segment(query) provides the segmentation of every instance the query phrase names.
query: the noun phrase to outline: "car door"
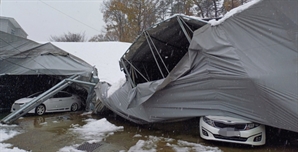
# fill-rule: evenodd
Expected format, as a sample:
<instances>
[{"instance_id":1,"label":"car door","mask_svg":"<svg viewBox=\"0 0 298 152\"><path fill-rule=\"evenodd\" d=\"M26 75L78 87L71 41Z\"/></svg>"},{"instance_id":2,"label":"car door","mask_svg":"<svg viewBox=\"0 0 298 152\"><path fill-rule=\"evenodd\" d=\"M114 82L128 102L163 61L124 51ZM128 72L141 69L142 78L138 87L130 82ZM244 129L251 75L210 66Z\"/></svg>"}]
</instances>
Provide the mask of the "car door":
<instances>
[{"instance_id":1,"label":"car door","mask_svg":"<svg viewBox=\"0 0 298 152\"><path fill-rule=\"evenodd\" d=\"M71 98L72 94L65 92L59 92L59 94L57 94L58 106L58 110L61 111L69 111L70 109L70 105L71 107L72 102Z\"/></svg>"},{"instance_id":2,"label":"car door","mask_svg":"<svg viewBox=\"0 0 298 152\"><path fill-rule=\"evenodd\" d=\"M62 110L61 109L61 105L60 92L58 92L58 93L54 95L54 96L50 98L45 102L44 103L46 107L46 110L49 112L53 112Z\"/></svg>"}]
</instances>

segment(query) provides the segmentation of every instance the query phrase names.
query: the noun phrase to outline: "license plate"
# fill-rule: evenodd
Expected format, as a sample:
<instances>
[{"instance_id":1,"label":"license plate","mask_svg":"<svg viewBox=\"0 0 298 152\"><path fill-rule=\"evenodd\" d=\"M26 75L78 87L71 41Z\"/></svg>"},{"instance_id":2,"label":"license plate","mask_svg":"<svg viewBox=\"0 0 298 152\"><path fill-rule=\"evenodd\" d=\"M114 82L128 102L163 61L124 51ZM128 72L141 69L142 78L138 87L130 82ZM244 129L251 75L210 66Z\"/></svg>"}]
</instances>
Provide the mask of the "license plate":
<instances>
[{"instance_id":1,"label":"license plate","mask_svg":"<svg viewBox=\"0 0 298 152\"><path fill-rule=\"evenodd\" d=\"M221 129L220 129L218 133L220 134L218 135L229 137L236 136L240 136L240 132L239 131L235 131L235 129L233 128L223 128Z\"/></svg>"}]
</instances>

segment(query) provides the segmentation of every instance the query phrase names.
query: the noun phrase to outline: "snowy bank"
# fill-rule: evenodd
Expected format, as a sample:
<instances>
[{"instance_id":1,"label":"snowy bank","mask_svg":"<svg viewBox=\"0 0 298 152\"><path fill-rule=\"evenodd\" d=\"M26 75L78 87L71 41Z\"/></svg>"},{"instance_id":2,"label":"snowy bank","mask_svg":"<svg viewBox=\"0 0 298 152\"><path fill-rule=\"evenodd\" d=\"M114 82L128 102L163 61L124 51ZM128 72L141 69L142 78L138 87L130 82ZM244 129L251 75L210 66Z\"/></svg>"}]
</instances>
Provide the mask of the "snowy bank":
<instances>
[{"instance_id":1,"label":"snowy bank","mask_svg":"<svg viewBox=\"0 0 298 152\"><path fill-rule=\"evenodd\" d=\"M96 67L98 71L98 74L100 81L105 81L111 84L118 83L120 79L125 79L124 73L120 70L119 64L119 60L132 43L116 42L52 42L54 45L73 55L77 56L91 65Z\"/></svg>"},{"instance_id":2,"label":"snowy bank","mask_svg":"<svg viewBox=\"0 0 298 152\"><path fill-rule=\"evenodd\" d=\"M21 133L21 131L18 131L17 126L15 125L5 125L0 123L0 151L3 152L27 152L24 150L20 149L16 147L13 147L13 145L4 143L2 142L4 141L14 137L15 136Z\"/></svg>"}]
</instances>

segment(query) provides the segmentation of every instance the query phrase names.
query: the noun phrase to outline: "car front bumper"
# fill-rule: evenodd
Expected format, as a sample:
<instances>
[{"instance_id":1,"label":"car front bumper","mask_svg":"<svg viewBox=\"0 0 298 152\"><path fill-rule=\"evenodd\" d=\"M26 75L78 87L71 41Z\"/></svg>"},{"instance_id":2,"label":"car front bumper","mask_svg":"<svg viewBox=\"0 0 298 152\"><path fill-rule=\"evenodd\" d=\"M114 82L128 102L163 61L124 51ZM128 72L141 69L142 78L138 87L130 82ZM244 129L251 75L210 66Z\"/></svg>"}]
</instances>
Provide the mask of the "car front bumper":
<instances>
[{"instance_id":1,"label":"car front bumper","mask_svg":"<svg viewBox=\"0 0 298 152\"><path fill-rule=\"evenodd\" d=\"M249 130L241 131L230 131L228 130L222 131L223 129L213 127L203 121L203 119L200 119L200 134L201 138L208 140L220 141L234 143L252 145L257 146L266 144L266 139L265 126L263 125L261 125L255 128Z\"/></svg>"},{"instance_id":2,"label":"car front bumper","mask_svg":"<svg viewBox=\"0 0 298 152\"><path fill-rule=\"evenodd\" d=\"M10 111L13 112L20 109L24 104L23 105L15 104L15 102L12 106ZM35 113L35 108L31 110L27 113Z\"/></svg>"}]
</instances>

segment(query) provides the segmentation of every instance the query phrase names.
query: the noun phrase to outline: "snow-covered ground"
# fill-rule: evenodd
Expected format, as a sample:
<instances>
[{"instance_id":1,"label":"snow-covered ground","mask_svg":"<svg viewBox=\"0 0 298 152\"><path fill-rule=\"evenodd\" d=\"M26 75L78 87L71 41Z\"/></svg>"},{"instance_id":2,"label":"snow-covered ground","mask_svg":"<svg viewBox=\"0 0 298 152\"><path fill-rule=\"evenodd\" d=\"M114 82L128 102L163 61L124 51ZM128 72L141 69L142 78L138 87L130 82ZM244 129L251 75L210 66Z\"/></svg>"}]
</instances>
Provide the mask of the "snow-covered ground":
<instances>
[{"instance_id":1,"label":"snow-covered ground","mask_svg":"<svg viewBox=\"0 0 298 152\"><path fill-rule=\"evenodd\" d=\"M220 148L207 146L200 145L202 144L188 142L186 141L169 138L153 136L147 136L143 137L141 134L136 134L133 138L139 139L134 146L131 146L128 151L124 150L120 150L120 152L155 152L161 148L156 145L163 144L168 147L174 151L179 152L189 152L193 151L206 152L221 152ZM88 124L81 126L77 125L73 125L73 128L69 130L77 134L80 138L85 139L85 141L91 144L94 143L98 143L102 141L109 136L113 135L116 131L123 131L124 128L121 126L116 126L107 121L104 117L103 119L97 120L93 119L89 119L85 120ZM74 145L70 145L62 148L58 152L82 152L79 150L77 150L78 144Z\"/></svg>"},{"instance_id":2,"label":"snow-covered ground","mask_svg":"<svg viewBox=\"0 0 298 152\"><path fill-rule=\"evenodd\" d=\"M216 147L204 146L200 144L187 142L187 141L180 140L176 140L171 138L158 137L154 136L148 136L150 137L146 137L145 136L146 140L141 139L133 146L127 151L130 152L156 152L157 150L159 151L162 149L158 149L157 143L162 143L169 147L174 151L179 152L189 152L193 151L198 152L221 152L221 150ZM143 136L140 135L136 135L135 138L139 138ZM125 152L125 150L120 151L123 152Z\"/></svg>"},{"instance_id":3,"label":"snow-covered ground","mask_svg":"<svg viewBox=\"0 0 298 152\"><path fill-rule=\"evenodd\" d=\"M170 149L177 152L189 152L193 151L208 152L222 152L219 148L215 147L205 146L197 143L193 143L181 140L169 138L153 136L144 136L140 134L136 134L133 138L137 139L135 145L131 146L128 150L121 150L118 152L153 152L160 151L160 147L157 145L164 145ZM91 118L85 120L86 124L82 126L75 124L72 125L71 129L68 130L68 133L72 134L76 134L79 139L84 139L84 142L93 143L97 143L102 141L106 138L113 135L114 133L119 131L123 131L123 126L117 126L111 123L104 118L98 120ZM19 129L17 125L0 125L0 152L26 152L26 150L20 149L10 144L2 143L4 141L22 133L22 130ZM66 145L58 151L60 152L84 152L76 148L81 144L74 144L72 145Z\"/></svg>"},{"instance_id":4,"label":"snow-covered ground","mask_svg":"<svg viewBox=\"0 0 298 152\"><path fill-rule=\"evenodd\" d=\"M7 140L21 133L23 132L18 128L18 126L16 125L5 125L0 123L0 151L3 152L25 152L27 151L17 148L18 147L13 147L13 145L9 144L3 143L3 141Z\"/></svg>"}]
</instances>

